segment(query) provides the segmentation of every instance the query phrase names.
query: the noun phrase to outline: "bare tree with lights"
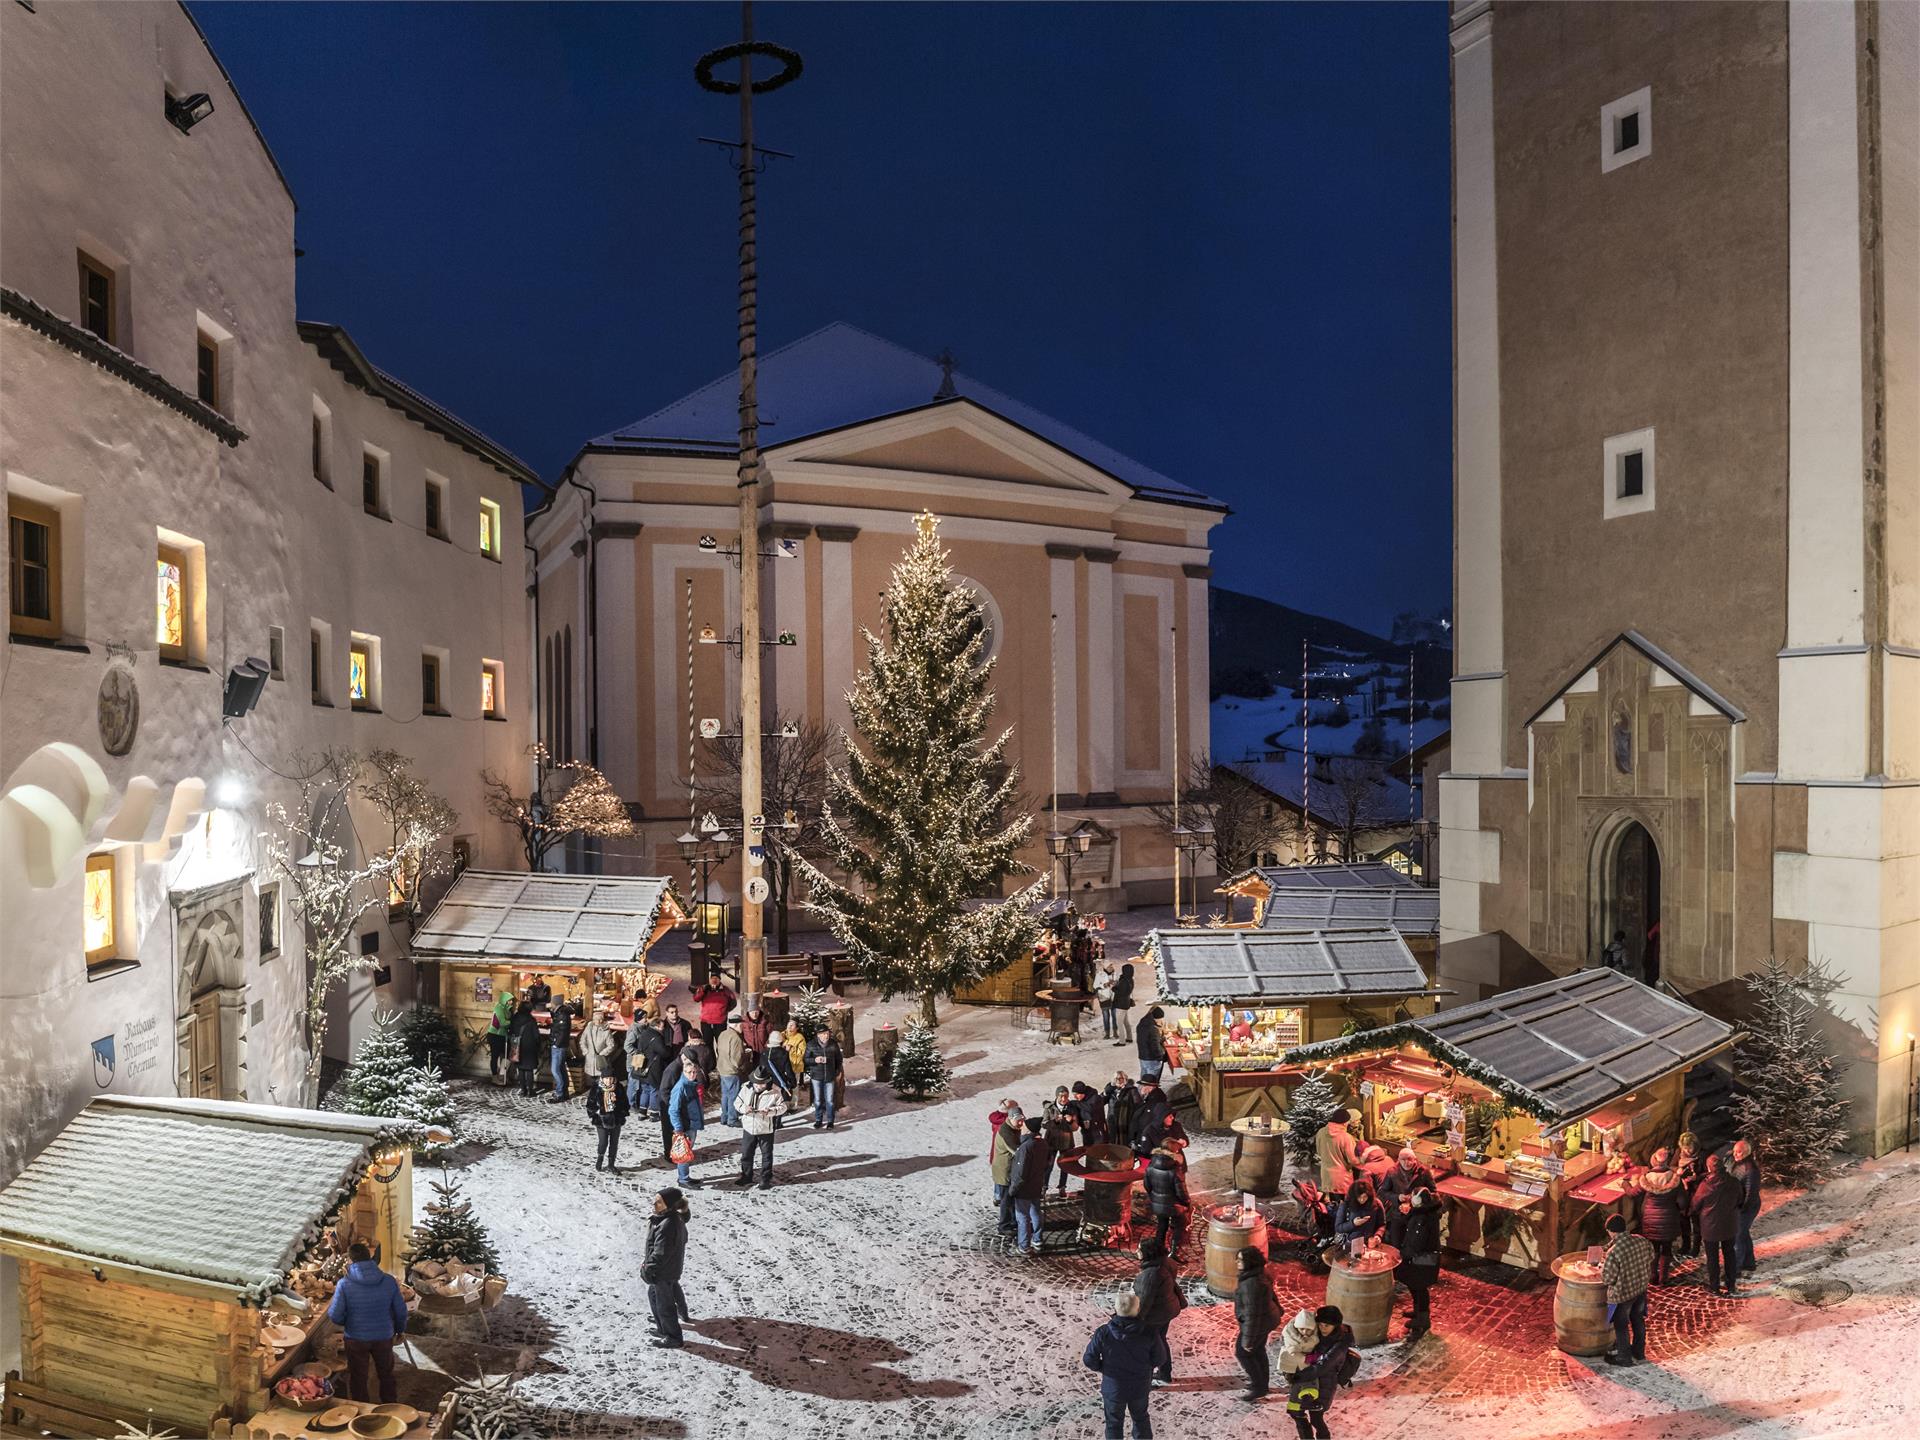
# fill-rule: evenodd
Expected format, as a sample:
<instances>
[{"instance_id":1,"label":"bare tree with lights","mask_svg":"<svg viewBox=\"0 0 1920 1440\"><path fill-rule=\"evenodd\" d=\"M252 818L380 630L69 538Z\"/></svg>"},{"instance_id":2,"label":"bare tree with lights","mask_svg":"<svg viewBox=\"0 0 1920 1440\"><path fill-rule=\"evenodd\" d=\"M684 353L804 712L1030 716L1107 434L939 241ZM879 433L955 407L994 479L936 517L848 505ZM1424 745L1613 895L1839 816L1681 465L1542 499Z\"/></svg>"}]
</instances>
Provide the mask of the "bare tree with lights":
<instances>
[{"instance_id":1,"label":"bare tree with lights","mask_svg":"<svg viewBox=\"0 0 1920 1440\"><path fill-rule=\"evenodd\" d=\"M527 750L535 765L536 783L532 791L524 794L491 770L481 772L487 813L518 831L530 871L542 870L548 853L576 836L609 838L633 835L635 830L629 809L600 770L585 761L554 762L544 745L536 743Z\"/></svg>"},{"instance_id":2,"label":"bare tree with lights","mask_svg":"<svg viewBox=\"0 0 1920 1440\"><path fill-rule=\"evenodd\" d=\"M1017 810L1019 772L1004 757L1011 730L989 740L986 727L994 702L986 616L976 594L955 582L933 515L917 517L918 539L895 568L884 601L885 639L864 631L868 663L848 697L857 735L846 740L844 768L832 768L822 833L827 853L847 881L839 882L802 856L798 867L811 892L810 905L847 949L849 958L886 999L905 992L919 997L921 1023L937 1026L936 999L992 973L1030 950L1040 924L1035 910L1046 882L1036 880L1008 899L990 899L1009 876L1033 873L1016 855L1031 833L1032 815Z\"/></svg>"}]
</instances>

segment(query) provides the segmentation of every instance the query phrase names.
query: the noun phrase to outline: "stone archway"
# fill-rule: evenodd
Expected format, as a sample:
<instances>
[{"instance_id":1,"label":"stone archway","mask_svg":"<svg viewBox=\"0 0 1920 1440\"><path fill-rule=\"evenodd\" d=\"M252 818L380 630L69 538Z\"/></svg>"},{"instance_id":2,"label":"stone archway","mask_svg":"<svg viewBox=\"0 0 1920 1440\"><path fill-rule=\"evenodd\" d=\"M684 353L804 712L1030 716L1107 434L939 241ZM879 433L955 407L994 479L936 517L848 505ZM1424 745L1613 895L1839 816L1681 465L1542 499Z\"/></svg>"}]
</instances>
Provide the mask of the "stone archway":
<instances>
[{"instance_id":1,"label":"stone archway","mask_svg":"<svg viewBox=\"0 0 1920 1440\"><path fill-rule=\"evenodd\" d=\"M176 974L177 1091L183 1098L246 1099L247 959L243 885L236 883L189 897L176 896L176 953L180 956Z\"/></svg>"},{"instance_id":2,"label":"stone archway","mask_svg":"<svg viewBox=\"0 0 1920 1440\"><path fill-rule=\"evenodd\" d=\"M1653 985L1660 979L1659 952L1662 887L1662 867L1659 847L1650 828L1632 814L1620 814L1601 827L1594 838L1589 884L1593 907L1589 949L1595 959L1615 934L1623 932L1628 974Z\"/></svg>"}]
</instances>

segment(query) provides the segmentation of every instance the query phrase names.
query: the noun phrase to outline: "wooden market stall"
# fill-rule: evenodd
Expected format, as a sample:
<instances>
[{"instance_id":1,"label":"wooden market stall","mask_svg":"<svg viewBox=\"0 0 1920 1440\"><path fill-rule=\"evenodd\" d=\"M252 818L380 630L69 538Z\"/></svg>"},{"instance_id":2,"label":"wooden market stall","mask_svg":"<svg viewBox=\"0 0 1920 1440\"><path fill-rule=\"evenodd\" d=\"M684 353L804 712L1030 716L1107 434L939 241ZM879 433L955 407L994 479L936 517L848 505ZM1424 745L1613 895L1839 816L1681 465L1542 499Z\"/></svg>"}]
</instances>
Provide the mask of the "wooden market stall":
<instances>
[{"instance_id":1,"label":"wooden market stall","mask_svg":"<svg viewBox=\"0 0 1920 1440\"><path fill-rule=\"evenodd\" d=\"M1368 864L1266 867L1242 873L1221 887L1222 893L1249 896L1255 904L1252 919L1240 923L1256 928L1286 930L1395 929L1431 977L1436 972L1439 922L1439 891L1417 885L1387 864Z\"/></svg>"},{"instance_id":2,"label":"wooden market stall","mask_svg":"<svg viewBox=\"0 0 1920 1440\"><path fill-rule=\"evenodd\" d=\"M237 1102L124 1097L93 1099L0 1194L0 1251L17 1263L21 1370L8 1384L1 1434L105 1435L120 1418L141 1426L149 1417L183 1435L208 1436L217 1418L243 1419L271 1404L271 1388L331 1335L324 1304L297 1299L300 1290L330 1295L331 1283L320 1284L321 1260L357 1239L374 1246L384 1267L398 1276L413 1217L410 1150L383 1143L390 1120Z\"/></svg>"},{"instance_id":3,"label":"wooden market stall","mask_svg":"<svg viewBox=\"0 0 1920 1440\"><path fill-rule=\"evenodd\" d=\"M666 976L649 975L644 957L654 942L686 918L668 879L467 870L461 874L412 939L410 950L415 959L439 962L441 1007L463 1037L486 1033L497 996L524 993L536 980L585 1009L605 1009L614 1028L624 1031L636 1006L642 1006L666 984ZM487 1057L483 1046L464 1051L470 1073L487 1074ZM545 1029L549 1013L543 1006L535 1011Z\"/></svg>"},{"instance_id":4,"label":"wooden market stall","mask_svg":"<svg viewBox=\"0 0 1920 1440\"><path fill-rule=\"evenodd\" d=\"M1682 1130L1685 1072L1735 1042L1731 1027L1666 994L1608 969L1586 969L1475 1004L1396 1023L1378 1030L1305 1044L1286 1055L1289 1066L1342 1072L1360 1101L1364 1139L1393 1153L1410 1144L1435 1172L1443 1198L1442 1243L1447 1248L1546 1273L1557 1256L1600 1242L1606 1215L1630 1207L1645 1160Z\"/></svg>"},{"instance_id":5,"label":"wooden market stall","mask_svg":"<svg viewBox=\"0 0 1920 1440\"><path fill-rule=\"evenodd\" d=\"M1256 910L1253 924L1259 924L1259 908L1277 892L1287 890L1420 888L1415 880L1389 864L1377 860L1345 863L1298 864L1254 867L1234 875L1217 887L1219 893L1253 899Z\"/></svg>"},{"instance_id":6,"label":"wooden market stall","mask_svg":"<svg viewBox=\"0 0 1920 1440\"><path fill-rule=\"evenodd\" d=\"M1299 1045L1339 1035L1350 1026L1374 1027L1401 1015L1431 1013L1437 992L1401 937L1390 929L1287 932L1215 927L1155 930L1147 936L1146 953L1155 965L1159 995L1167 1013L1165 1032L1171 1053L1187 1072L1204 1122L1215 1126L1257 1115L1282 1116L1298 1074L1280 1070L1286 1054Z\"/></svg>"},{"instance_id":7,"label":"wooden market stall","mask_svg":"<svg viewBox=\"0 0 1920 1440\"><path fill-rule=\"evenodd\" d=\"M1020 956L975 982L955 989L953 999L959 1003L1029 1007L1044 1003L1038 998L1056 972L1067 968L1077 945L1088 975L1105 955L1103 933L1107 924L1103 915L1082 915L1070 899L1054 899L1039 911L1045 927L1029 953Z\"/></svg>"}]
</instances>

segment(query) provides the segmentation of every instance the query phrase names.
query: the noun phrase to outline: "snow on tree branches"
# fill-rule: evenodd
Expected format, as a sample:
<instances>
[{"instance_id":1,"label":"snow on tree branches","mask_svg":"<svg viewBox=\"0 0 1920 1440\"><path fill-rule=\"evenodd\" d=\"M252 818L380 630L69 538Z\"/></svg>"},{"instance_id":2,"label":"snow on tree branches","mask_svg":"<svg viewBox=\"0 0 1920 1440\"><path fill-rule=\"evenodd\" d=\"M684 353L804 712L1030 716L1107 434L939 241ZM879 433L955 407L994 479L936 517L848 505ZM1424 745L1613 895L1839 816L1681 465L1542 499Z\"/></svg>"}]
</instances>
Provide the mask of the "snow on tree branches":
<instances>
[{"instance_id":1,"label":"snow on tree branches","mask_svg":"<svg viewBox=\"0 0 1920 1440\"><path fill-rule=\"evenodd\" d=\"M1820 960L1809 960L1802 975L1794 976L1777 956L1768 956L1761 968L1745 977L1755 1011L1747 1036L1736 1048L1737 1073L1746 1093L1734 1101L1740 1129L1753 1145L1765 1175L1788 1184L1812 1184L1825 1174L1831 1155L1847 1141L1849 1106L1840 1089L1836 1058L1822 1030L1822 1019L1831 1015L1826 1000L1838 983Z\"/></svg>"},{"instance_id":2,"label":"snow on tree branches","mask_svg":"<svg viewBox=\"0 0 1920 1440\"><path fill-rule=\"evenodd\" d=\"M402 1122L407 1138L417 1150L429 1147L429 1130L455 1131L455 1110L444 1079L434 1067L418 1064L409 1047L406 1030L395 1012L376 1012L373 1029L360 1041L345 1077L346 1094L343 1108L349 1113L389 1118Z\"/></svg>"},{"instance_id":3,"label":"snow on tree branches","mask_svg":"<svg viewBox=\"0 0 1920 1440\"><path fill-rule=\"evenodd\" d=\"M950 1074L936 1043L936 1032L922 1023L912 1022L905 1027L892 1064L891 1080L896 1093L906 1098L918 1100L946 1093L950 1087Z\"/></svg>"},{"instance_id":4,"label":"snow on tree branches","mask_svg":"<svg viewBox=\"0 0 1920 1440\"><path fill-rule=\"evenodd\" d=\"M850 959L884 999L905 993L919 996L922 1023L937 1025L936 999L999 969L1031 948L1039 923L1034 910L1045 882L1035 882L1008 899L992 899L1006 877L1032 872L1016 855L1031 831L1031 817L1019 813L1018 771L1005 758L1010 729L989 740L985 729L994 703L986 614L974 592L955 582L933 515L917 517L918 539L894 570L884 609L885 638L863 631L868 663L847 697L857 734L847 738L844 768L832 769L821 836L827 853L848 880L843 885L801 856L798 864L811 892L810 906L846 948Z\"/></svg>"}]
</instances>

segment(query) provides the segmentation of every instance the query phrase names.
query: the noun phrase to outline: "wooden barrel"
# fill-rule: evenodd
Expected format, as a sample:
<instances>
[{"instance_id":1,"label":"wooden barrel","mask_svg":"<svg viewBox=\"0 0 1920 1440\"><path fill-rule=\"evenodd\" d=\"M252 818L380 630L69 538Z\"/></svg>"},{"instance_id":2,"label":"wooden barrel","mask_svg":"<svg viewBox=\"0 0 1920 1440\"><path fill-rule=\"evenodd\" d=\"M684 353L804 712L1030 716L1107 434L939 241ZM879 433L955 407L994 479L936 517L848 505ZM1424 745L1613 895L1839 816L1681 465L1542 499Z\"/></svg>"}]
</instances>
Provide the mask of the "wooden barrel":
<instances>
[{"instance_id":1,"label":"wooden barrel","mask_svg":"<svg viewBox=\"0 0 1920 1440\"><path fill-rule=\"evenodd\" d=\"M1205 1255L1206 1286L1213 1294L1224 1297L1232 1296L1238 1283L1240 1251L1255 1246L1264 1253L1268 1245L1267 1222L1257 1212L1244 1219L1238 1205L1220 1207L1210 1212Z\"/></svg>"},{"instance_id":2,"label":"wooden barrel","mask_svg":"<svg viewBox=\"0 0 1920 1440\"><path fill-rule=\"evenodd\" d=\"M1331 1262L1326 1303L1340 1308L1345 1323L1352 1328L1356 1343L1363 1347L1386 1341L1395 1287L1394 1264L1363 1266L1344 1258ZM1385 1253L1390 1256L1395 1253L1386 1248Z\"/></svg>"},{"instance_id":3,"label":"wooden barrel","mask_svg":"<svg viewBox=\"0 0 1920 1440\"><path fill-rule=\"evenodd\" d=\"M1557 1347L1563 1352L1574 1356L1591 1357L1606 1354L1612 1347L1614 1332L1607 1314L1606 1286L1596 1275L1588 1275L1583 1253L1560 1256L1550 1267L1558 1278L1553 1312ZM1568 1268L1576 1263L1578 1267L1571 1274Z\"/></svg>"},{"instance_id":4,"label":"wooden barrel","mask_svg":"<svg viewBox=\"0 0 1920 1440\"><path fill-rule=\"evenodd\" d=\"M1267 1198L1279 1193L1286 1161L1284 1122L1274 1122L1272 1131L1263 1132L1247 1125L1246 1121L1235 1121L1232 1127L1236 1135L1237 1154L1232 1173L1233 1189Z\"/></svg>"}]
</instances>

